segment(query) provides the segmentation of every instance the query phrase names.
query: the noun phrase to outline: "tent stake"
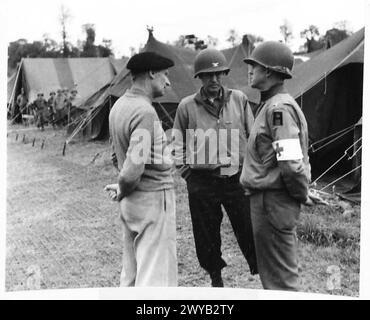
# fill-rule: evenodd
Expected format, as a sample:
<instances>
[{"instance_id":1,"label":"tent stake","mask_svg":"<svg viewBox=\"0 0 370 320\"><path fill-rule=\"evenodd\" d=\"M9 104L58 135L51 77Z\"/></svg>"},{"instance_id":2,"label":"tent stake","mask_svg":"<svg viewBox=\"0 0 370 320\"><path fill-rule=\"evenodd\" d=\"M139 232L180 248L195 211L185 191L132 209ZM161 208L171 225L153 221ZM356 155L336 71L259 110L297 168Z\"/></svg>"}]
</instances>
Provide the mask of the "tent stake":
<instances>
[{"instance_id":1,"label":"tent stake","mask_svg":"<svg viewBox=\"0 0 370 320\"><path fill-rule=\"evenodd\" d=\"M18 138L18 132L16 135L16 139L15 139L17 142Z\"/></svg>"},{"instance_id":2,"label":"tent stake","mask_svg":"<svg viewBox=\"0 0 370 320\"><path fill-rule=\"evenodd\" d=\"M24 133L23 136L22 142L25 143L26 141L26 135Z\"/></svg>"},{"instance_id":3,"label":"tent stake","mask_svg":"<svg viewBox=\"0 0 370 320\"><path fill-rule=\"evenodd\" d=\"M35 142L36 138L34 138L32 143L32 147L34 147Z\"/></svg>"},{"instance_id":4,"label":"tent stake","mask_svg":"<svg viewBox=\"0 0 370 320\"><path fill-rule=\"evenodd\" d=\"M63 148L62 155L65 156L66 147L67 143L65 141Z\"/></svg>"},{"instance_id":5,"label":"tent stake","mask_svg":"<svg viewBox=\"0 0 370 320\"><path fill-rule=\"evenodd\" d=\"M41 149L43 149L44 148L45 140L44 138L41 145Z\"/></svg>"}]
</instances>

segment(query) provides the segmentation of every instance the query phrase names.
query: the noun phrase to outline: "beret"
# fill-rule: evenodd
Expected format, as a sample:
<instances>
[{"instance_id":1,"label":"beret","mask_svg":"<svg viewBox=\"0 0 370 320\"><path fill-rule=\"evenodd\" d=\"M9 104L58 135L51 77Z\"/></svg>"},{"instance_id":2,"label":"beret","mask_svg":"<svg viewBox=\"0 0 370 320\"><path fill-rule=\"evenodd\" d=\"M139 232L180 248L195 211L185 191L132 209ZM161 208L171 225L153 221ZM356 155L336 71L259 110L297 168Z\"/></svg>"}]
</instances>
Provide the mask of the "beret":
<instances>
[{"instance_id":1,"label":"beret","mask_svg":"<svg viewBox=\"0 0 370 320\"><path fill-rule=\"evenodd\" d=\"M148 52L143 52L135 55L131 57L127 64L126 68L135 73L145 72L150 70L155 71L167 69L174 66L174 62L170 59L160 55L154 52Z\"/></svg>"}]
</instances>

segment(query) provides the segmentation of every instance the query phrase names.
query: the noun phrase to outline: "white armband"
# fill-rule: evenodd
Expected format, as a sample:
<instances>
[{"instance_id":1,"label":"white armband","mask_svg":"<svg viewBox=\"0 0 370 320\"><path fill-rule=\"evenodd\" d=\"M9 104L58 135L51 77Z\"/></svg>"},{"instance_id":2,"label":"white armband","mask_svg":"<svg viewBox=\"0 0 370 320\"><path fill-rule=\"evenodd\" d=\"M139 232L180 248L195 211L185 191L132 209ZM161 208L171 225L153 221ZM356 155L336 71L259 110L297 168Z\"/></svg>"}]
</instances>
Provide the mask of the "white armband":
<instances>
[{"instance_id":1,"label":"white armband","mask_svg":"<svg viewBox=\"0 0 370 320\"><path fill-rule=\"evenodd\" d=\"M303 158L303 156L299 139L284 139L282 140L274 141L272 144L273 148L276 153L277 159L277 161L298 160Z\"/></svg>"}]
</instances>

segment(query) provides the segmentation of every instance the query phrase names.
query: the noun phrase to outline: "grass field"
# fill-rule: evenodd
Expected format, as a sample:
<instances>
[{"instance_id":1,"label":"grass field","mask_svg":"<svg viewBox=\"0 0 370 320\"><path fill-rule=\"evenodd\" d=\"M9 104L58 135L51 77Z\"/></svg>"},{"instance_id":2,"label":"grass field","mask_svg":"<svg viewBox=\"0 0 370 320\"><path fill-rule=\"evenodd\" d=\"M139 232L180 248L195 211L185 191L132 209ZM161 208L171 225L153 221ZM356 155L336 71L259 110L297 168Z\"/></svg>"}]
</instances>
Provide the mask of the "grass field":
<instances>
[{"instance_id":1,"label":"grass field","mask_svg":"<svg viewBox=\"0 0 370 320\"><path fill-rule=\"evenodd\" d=\"M67 145L65 157L62 153L66 132L49 128L43 132L19 126L9 126L7 140L7 220L6 249L6 291L27 290L36 271L40 273L42 289L97 287L118 287L121 264L121 249L119 212L117 204L111 201L103 190L104 185L115 181L116 173L111 164L109 142L75 142ZM353 296L359 296L360 207L351 205L346 211L341 204L333 201L330 206L304 208L298 230L299 244L300 278L302 291ZM196 258L185 182L176 176L178 261L179 265L179 287L208 287L210 283L208 276L199 266ZM247 265L238 247L226 214L222 226L222 246L223 256L228 265L223 272L225 286L243 288L262 288L258 276L250 276ZM327 272L330 266L338 266L340 271L340 284L331 291L328 285L331 275Z\"/></svg>"}]
</instances>

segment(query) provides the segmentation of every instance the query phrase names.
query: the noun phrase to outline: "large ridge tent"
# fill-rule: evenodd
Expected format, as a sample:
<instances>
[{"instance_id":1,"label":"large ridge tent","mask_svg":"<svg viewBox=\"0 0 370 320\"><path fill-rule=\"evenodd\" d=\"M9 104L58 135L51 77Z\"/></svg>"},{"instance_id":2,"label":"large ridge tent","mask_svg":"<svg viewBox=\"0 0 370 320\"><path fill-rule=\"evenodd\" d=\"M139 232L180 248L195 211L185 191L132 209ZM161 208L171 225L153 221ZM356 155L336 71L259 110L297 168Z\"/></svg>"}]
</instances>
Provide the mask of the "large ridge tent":
<instances>
[{"instance_id":1,"label":"large ridge tent","mask_svg":"<svg viewBox=\"0 0 370 320\"><path fill-rule=\"evenodd\" d=\"M106 138L108 131L108 119L109 111L116 99L110 93L111 87L120 80L122 76L126 74L128 71L125 67L129 58L121 58L123 59L116 60L112 63L118 72L111 81L88 97L79 105L75 113L75 117L72 122L67 128L67 132L70 136L71 141L75 135L83 133L82 134L89 139L101 139Z\"/></svg>"},{"instance_id":2,"label":"large ridge tent","mask_svg":"<svg viewBox=\"0 0 370 320\"><path fill-rule=\"evenodd\" d=\"M164 96L155 100L153 104L165 129L172 128L172 120L175 115L177 106L181 99L188 95L192 94L200 88L201 82L194 78L193 65L196 56L198 52L188 48L181 48L163 43L157 40L153 35L152 31L149 31L149 37L143 51L153 51L170 58L174 61L175 65L171 68L169 77L171 85ZM131 78L127 68L120 72L106 88L84 103L84 108L88 109L87 116L77 127L89 139L103 138L108 136L108 119L109 111L114 102L131 86ZM223 50L231 69L229 76L224 78L224 83L227 87L239 89L246 93L249 100L252 104L257 104L259 100L259 93L248 86L248 66L241 60L250 54L251 49L247 37L241 44L233 48ZM76 128L70 137L77 133Z\"/></svg>"},{"instance_id":3,"label":"large ridge tent","mask_svg":"<svg viewBox=\"0 0 370 320\"><path fill-rule=\"evenodd\" d=\"M20 63L17 72L15 81L10 98L11 115L14 116L14 106L16 98L23 86L29 102L36 98L38 91L42 91L47 98L50 92L65 88L69 89L76 88L81 99L85 99L109 83L121 67L119 61L108 58L24 58Z\"/></svg>"},{"instance_id":4,"label":"large ridge tent","mask_svg":"<svg viewBox=\"0 0 370 320\"><path fill-rule=\"evenodd\" d=\"M302 108L308 123L310 143L314 145L310 150L310 159L314 176L321 173L328 168L344 153L346 149L354 143L352 134L346 128L354 128L362 115L363 77L364 45L364 28L351 36L294 68L293 73L295 77L287 82L287 88ZM352 168L351 161L344 161L334 169L338 172L346 172Z\"/></svg>"}]
</instances>

